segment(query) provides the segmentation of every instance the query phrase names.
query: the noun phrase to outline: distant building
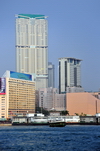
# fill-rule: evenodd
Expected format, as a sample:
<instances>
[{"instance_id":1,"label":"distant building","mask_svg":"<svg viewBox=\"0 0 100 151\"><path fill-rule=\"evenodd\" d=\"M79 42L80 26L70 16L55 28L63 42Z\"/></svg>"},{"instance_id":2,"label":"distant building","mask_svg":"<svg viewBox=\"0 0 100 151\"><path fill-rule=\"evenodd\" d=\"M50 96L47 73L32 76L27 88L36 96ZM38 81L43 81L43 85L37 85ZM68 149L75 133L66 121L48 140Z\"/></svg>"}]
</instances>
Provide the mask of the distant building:
<instances>
[{"instance_id":1,"label":"distant building","mask_svg":"<svg viewBox=\"0 0 100 151\"><path fill-rule=\"evenodd\" d=\"M84 89L81 87L77 87L73 86L75 87L66 87L66 93L71 93L80 92L84 92Z\"/></svg>"},{"instance_id":2,"label":"distant building","mask_svg":"<svg viewBox=\"0 0 100 151\"><path fill-rule=\"evenodd\" d=\"M39 107L39 91L37 89L35 92L35 106L36 108Z\"/></svg>"},{"instance_id":3,"label":"distant building","mask_svg":"<svg viewBox=\"0 0 100 151\"><path fill-rule=\"evenodd\" d=\"M58 94L58 89L54 88L50 87L52 88L43 88L39 89L39 107L41 107L47 110L52 111L59 111L66 110L66 95L64 94Z\"/></svg>"},{"instance_id":4,"label":"distant building","mask_svg":"<svg viewBox=\"0 0 100 151\"><path fill-rule=\"evenodd\" d=\"M54 109L57 111L62 111L66 110L66 94L55 94L54 103Z\"/></svg>"},{"instance_id":5,"label":"distant building","mask_svg":"<svg viewBox=\"0 0 100 151\"><path fill-rule=\"evenodd\" d=\"M66 93L66 87L73 87L73 86L77 87L81 87L81 61L80 59L72 58L59 58L59 93Z\"/></svg>"},{"instance_id":6,"label":"distant building","mask_svg":"<svg viewBox=\"0 0 100 151\"><path fill-rule=\"evenodd\" d=\"M35 81L34 83L32 75L28 74L20 73L12 71L6 71L6 72L1 79L0 77L1 84L0 101L0 118L10 118L19 114L24 115L26 115L28 113L34 113L35 111Z\"/></svg>"},{"instance_id":7,"label":"distant building","mask_svg":"<svg viewBox=\"0 0 100 151\"><path fill-rule=\"evenodd\" d=\"M100 99L100 92L92 92L90 93L98 99Z\"/></svg>"},{"instance_id":8,"label":"distant building","mask_svg":"<svg viewBox=\"0 0 100 151\"><path fill-rule=\"evenodd\" d=\"M55 77L54 79L55 74L53 73L55 73L55 69L53 64L50 62L48 64L48 87L52 87L55 88Z\"/></svg>"},{"instance_id":9,"label":"distant building","mask_svg":"<svg viewBox=\"0 0 100 151\"><path fill-rule=\"evenodd\" d=\"M51 110L54 106L54 94L57 93L58 90L55 88L49 87L51 88L43 88L39 89L39 107L46 108L44 109Z\"/></svg>"},{"instance_id":10,"label":"distant building","mask_svg":"<svg viewBox=\"0 0 100 151\"><path fill-rule=\"evenodd\" d=\"M36 76L36 88L38 91L38 88L48 87L48 23L46 19L47 17L43 15L29 14L18 14L16 20L16 71L18 72L30 74L35 74Z\"/></svg>"},{"instance_id":11,"label":"distant building","mask_svg":"<svg viewBox=\"0 0 100 151\"><path fill-rule=\"evenodd\" d=\"M100 99L96 98L92 93L84 92L80 92L78 93L66 93L66 108L69 112L70 115L75 115L76 113L80 115L82 114L82 115L86 114L87 115L95 115L96 113L100 113Z\"/></svg>"}]
</instances>

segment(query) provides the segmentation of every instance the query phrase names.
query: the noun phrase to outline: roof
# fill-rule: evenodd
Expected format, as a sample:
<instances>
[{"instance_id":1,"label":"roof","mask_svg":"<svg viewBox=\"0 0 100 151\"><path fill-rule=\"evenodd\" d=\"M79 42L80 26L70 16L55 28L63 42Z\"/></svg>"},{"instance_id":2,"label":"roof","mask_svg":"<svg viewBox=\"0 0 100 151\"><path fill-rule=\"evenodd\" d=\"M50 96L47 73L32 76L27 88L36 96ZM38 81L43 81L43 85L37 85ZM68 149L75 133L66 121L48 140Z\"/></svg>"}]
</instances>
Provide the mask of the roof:
<instances>
[{"instance_id":1,"label":"roof","mask_svg":"<svg viewBox=\"0 0 100 151\"><path fill-rule=\"evenodd\" d=\"M46 17L47 16L36 14L18 14L18 16L17 14L18 18L22 18L27 19L32 18L41 19L45 19Z\"/></svg>"},{"instance_id":2,"label":"roof","mask_svg":"<svg viewBox=\"0 0 100 151\"><path fill-rule=\"evenodd\" d=\"M64 58L59 58L59 60L65 59L69 59L81 61L83 60L79 59L78 59L70 57L62 57Z\"/></svg>"}]
</instances>

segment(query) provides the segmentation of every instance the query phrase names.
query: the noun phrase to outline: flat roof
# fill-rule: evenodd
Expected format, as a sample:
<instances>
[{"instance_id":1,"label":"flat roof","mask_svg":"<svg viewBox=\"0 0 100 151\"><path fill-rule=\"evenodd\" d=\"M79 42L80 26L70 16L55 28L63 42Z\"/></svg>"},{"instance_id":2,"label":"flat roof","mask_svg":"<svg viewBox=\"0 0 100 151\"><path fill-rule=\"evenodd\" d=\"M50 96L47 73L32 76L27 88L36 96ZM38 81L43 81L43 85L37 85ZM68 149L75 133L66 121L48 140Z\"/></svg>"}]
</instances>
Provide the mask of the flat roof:
<instances>
[{"instance_id":1,"label":"flat roof","mask_svg":"<svg viewBox=\"0 0 100 151\"><path fill-rule=\"evenodd\" d=\"M47 17L45 15L33 14L19 14L15 16L19 17L17 18L22 18L27 19L32 18L41 19L45 19Z\"/></svg>"},{"instance_id":2,"label":"flat roof","mask_svg":"<svg viewBox=\"0 0 100 151\"><path fill-rule=\"evenodd\" d=\"M64 58L59 58L59 60L64 59L70 59L82 61L81 59L78 59L70 57L62 57Z\"/></svg>"}]
</instances>

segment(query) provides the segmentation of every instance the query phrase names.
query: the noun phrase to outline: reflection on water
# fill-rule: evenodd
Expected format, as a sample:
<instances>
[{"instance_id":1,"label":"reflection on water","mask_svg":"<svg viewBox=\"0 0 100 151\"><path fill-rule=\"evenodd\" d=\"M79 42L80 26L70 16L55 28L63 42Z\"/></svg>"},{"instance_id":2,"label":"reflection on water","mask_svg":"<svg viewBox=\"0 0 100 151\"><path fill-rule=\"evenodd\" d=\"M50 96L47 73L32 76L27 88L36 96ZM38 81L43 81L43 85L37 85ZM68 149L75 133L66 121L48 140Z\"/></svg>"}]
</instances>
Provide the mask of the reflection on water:
<instances>
[{"instance_id":1,"label":"reflection on water","mask_svg":"<svg viewBox=\"0 0 100 151\"><path fill-rule=\"evenodd\" d=\"M0 129L0 151L62 151L60 150L67 151L100 151L100 126L74 126L58 127L40 126L4 126L6 127L1 126Z\"/></svg>"}]
</instances>

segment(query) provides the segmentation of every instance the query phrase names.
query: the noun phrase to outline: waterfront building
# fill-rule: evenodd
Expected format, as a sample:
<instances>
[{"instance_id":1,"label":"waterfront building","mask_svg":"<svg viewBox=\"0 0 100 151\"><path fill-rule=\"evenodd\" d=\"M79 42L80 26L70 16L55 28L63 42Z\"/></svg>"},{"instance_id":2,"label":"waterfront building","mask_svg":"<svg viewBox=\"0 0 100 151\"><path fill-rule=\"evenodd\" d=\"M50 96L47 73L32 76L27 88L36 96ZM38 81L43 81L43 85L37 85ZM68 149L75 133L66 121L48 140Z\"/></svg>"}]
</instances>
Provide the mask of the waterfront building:
<instances>
[{"instance_id":1,"label":"waterfront building","mask_svg":"<svg viewBox=\"0 0 100 151\"><path fill-rule=\"evenodd\" d=\"M7 116L8 118L7 106L8 108L8 102L6 100L6 79L4 78L0 78L0 121L3 117L4 120Z\"/></svg>"},{"instance_id":2,"label":"waterfront building","mask_svg":"<svg viewBox=\"0 0 100 151\"><path fill-rule=\"evenodd\" d=\"M48 64L48 87L52 87L55 88L55 77L54 79L55 74L55 70L54 66L50 61Z\"/></svg>"},{"instance_id":3,"label":"waterfront building","mask_svg":"<svg viewBox=\"0 0 100 151\"><path fill-rule=\"evenodd\" d=\"M59 58L59 93L66 93L66 87L73 87L73 86L77 87L81 87L81 61L80 59L72 58Z\"/></svg>"},{"instance_id":4,"label":"waterfront building","mask_svg":"<svg viewBox=\"0 0 100 151\"><path fill-rule=\"evenodd\" d=\"M69 112L70 115L76 115L74 114L83 115L95 115L96 113L100 113L100 99L98 98L96 97L98 96L95 97L94 93L82 92L77 93L79 92L75 93L66 93L66 108Z\"/></svg>"},{"instance_id":5,"label":"waterfront building","mask_svg":"<svg viewBox=\"0 0 100 151\"><path fill-rule=\"evenodd\" d=\"M26 115L28 113L35 113L35 82L33 80L33 76L29 74L20 73L11 71L6 71L2 78L1 79L2 83L1 83L0 100L0 118L11 118L12 116L21 115Z\"/></svg>"},{"instance_id":6,"label":"waterfront building","mask_svg":"<svg viewBox=\"0 0 100 151\"><path fill-rule=\"evenodd\" d=\"M48 26L47 17L43 15L25 14L18 14L16 20L16 71L18 72L30 74L34 74L35 76L36 86L36 90L38 90L38 88L43 88L48 87Z\"/></svg>"}]
</instances>

